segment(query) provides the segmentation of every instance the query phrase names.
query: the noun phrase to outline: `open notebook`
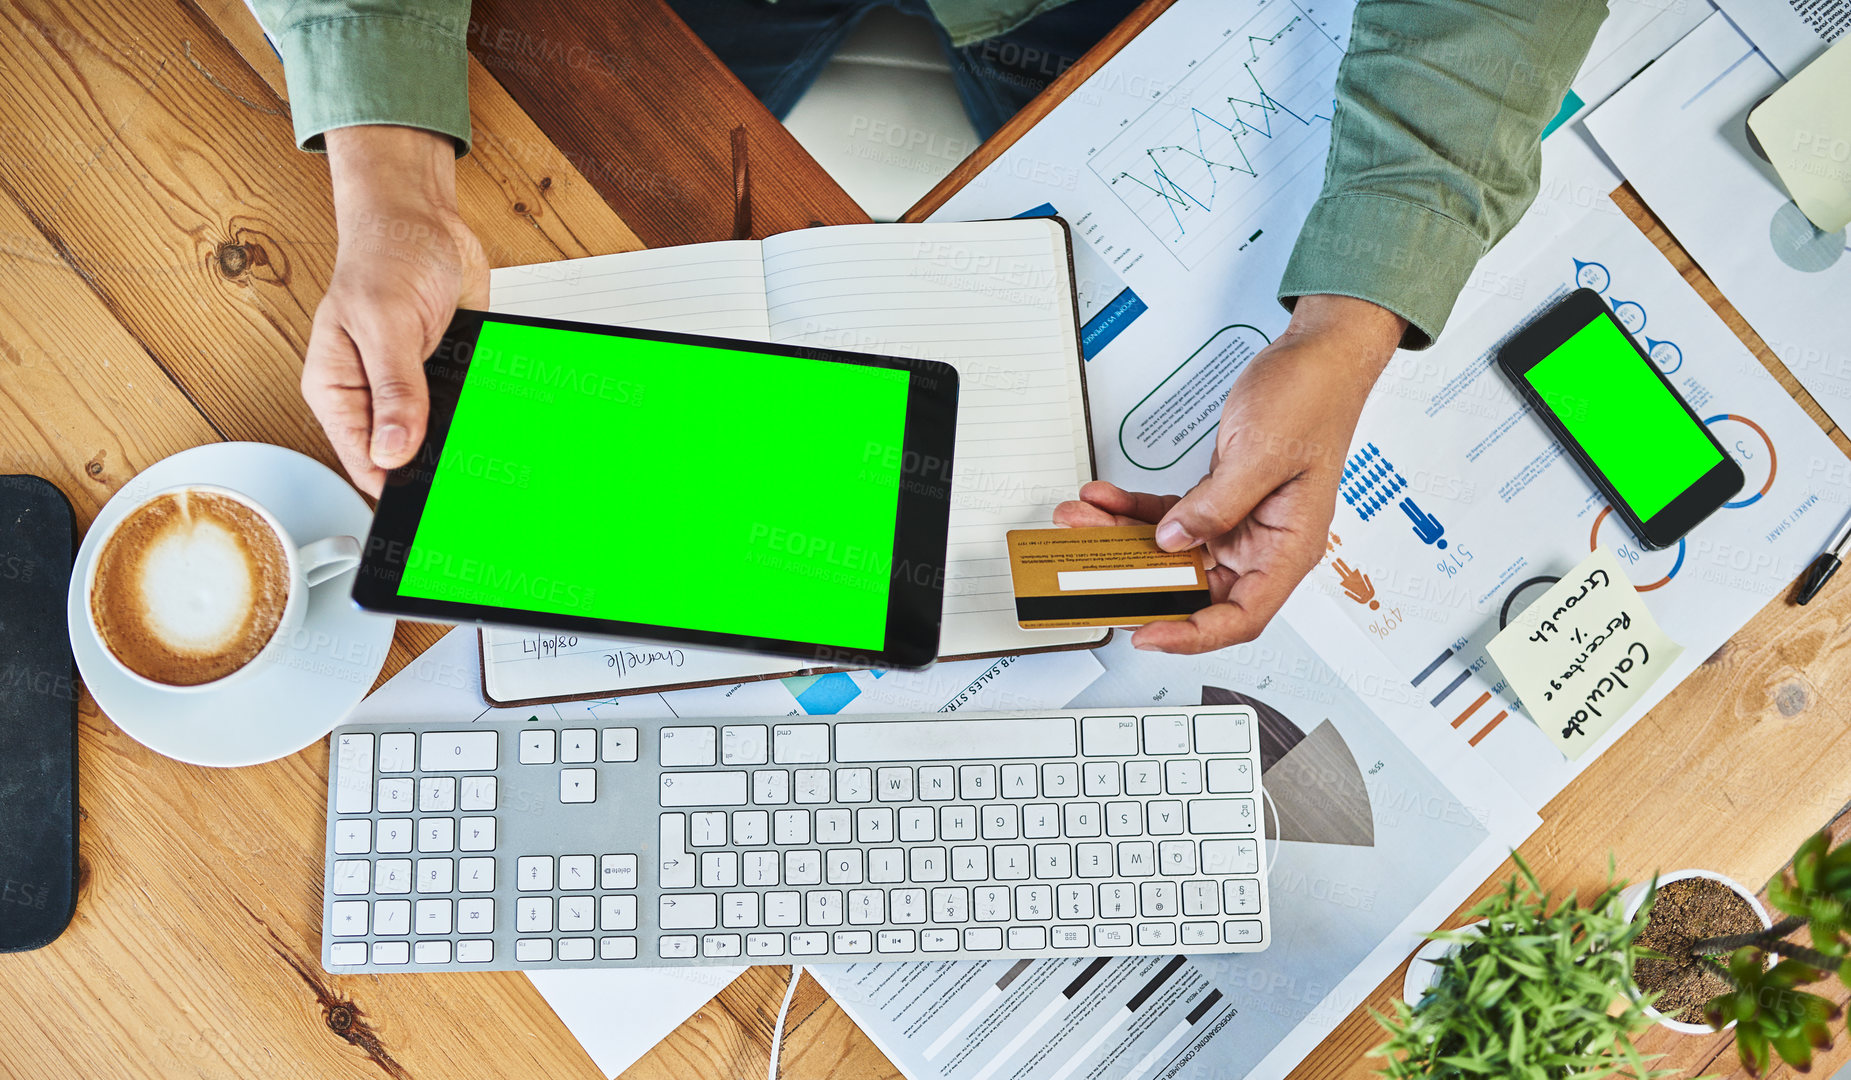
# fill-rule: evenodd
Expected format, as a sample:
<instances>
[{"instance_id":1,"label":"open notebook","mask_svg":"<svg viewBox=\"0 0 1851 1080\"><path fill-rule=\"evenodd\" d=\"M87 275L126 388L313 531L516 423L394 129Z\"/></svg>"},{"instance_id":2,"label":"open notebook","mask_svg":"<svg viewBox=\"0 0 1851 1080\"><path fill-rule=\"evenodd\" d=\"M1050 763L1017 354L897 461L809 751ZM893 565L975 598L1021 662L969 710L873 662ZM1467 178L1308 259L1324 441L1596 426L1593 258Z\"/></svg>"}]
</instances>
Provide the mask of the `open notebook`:
<instances>
[{"instance_id":1,"label":"open notebook","mask_svg":"<svg viewBox=\"0 0 1851 1080\"><path fill-rule=\"evenodd\" d=\"M1108 632L1097 629L1025 631L1017 627L1004 534L1012 528L1049 526L1052 509L1094 476L1068 233L1063 222L1046 218L968 223L840 226L787 232L762 241L731 241L602 256L493 271L490 307L495 311L939 360L958 368L961 382L941 654L946 659L1098 644ZM488 699L510 703L620 694L803 673L801 661L544 632L486 628L482 633L483 679ZM686 527L687 515L668 514L663 528ZM750 603L750 576L740 574L741 603ZM792 498L827 498L793 483Z\"/></svg>"}]
</instances>

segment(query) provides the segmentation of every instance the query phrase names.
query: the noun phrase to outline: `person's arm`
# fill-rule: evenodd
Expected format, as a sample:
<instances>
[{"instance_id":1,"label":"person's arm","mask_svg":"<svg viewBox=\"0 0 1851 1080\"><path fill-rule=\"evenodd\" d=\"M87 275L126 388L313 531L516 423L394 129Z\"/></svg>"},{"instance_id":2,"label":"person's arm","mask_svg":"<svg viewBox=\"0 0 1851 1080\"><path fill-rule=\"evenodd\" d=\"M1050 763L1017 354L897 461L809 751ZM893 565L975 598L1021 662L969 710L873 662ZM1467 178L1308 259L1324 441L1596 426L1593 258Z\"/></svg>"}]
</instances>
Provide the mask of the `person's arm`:
<instances>
[{"instance_id":1,"label":"person's arm","mask_svg":"<svg viewBox=\"0 0 1851 1080\"><path fill-rule=\"evenodd\" d=\"M1357 7L1349 50L1339 70L1331 147L1322 192L1303 227L1280 286L1280 299L1294 313L1287 331L1250 361L1224 403L1209 474L1183 497L1139 494L1097 481L1056 511L1055 521L1072 526L1158 522L1157 542L1168 551L1206 546L1216 564L1210 575L1212 605L1182 622L1154 622L1138 629L1131 640L1139 648L1195 654L1254 639L1324 553L1343 463L1369 391L1397 347L1424 348L1438 335L1477 259L1516 222L1537 191L1541 130L1553 118L1607 8L1600 0L1362 0Z\"/></svg>"},{"instance_id":2,"label":"person's arm","mask_svg":"<svg viewBox=\"0 0 1851 1080\"><path fill-rule=\"evenodd\" d=\"M454 162L468 147L467 48L468 0L253 0L257 15L283 57L297 142L304 150L325 150L329 158L339 242L333 276L317 309L304 359L300 389L356 485L377 496L388 470L409 461L424 437L429 398L422 367L459 304L480 307L487 303L487 271L482 249L457 212Z\"/></svg>"},{"instance_id":3,"label":"person's arm","mask_svg":"<svg viewBox=\"0 0 1851 1080\"><path fill-rule=\"evenodd\" d=\"M1339 69L1329 151L1321 194L1303 225L1278 293L1288 308L1308 294L1334 294L1369 300L1409 321L1403 347L1424 349L1438 335L1479 258L1513 226L1535 196L1539 182L1541 132L1558 111L1608 9L1604 0L1363 0L1356 7L1347 53Z\"/></svg>"}]
</instances>

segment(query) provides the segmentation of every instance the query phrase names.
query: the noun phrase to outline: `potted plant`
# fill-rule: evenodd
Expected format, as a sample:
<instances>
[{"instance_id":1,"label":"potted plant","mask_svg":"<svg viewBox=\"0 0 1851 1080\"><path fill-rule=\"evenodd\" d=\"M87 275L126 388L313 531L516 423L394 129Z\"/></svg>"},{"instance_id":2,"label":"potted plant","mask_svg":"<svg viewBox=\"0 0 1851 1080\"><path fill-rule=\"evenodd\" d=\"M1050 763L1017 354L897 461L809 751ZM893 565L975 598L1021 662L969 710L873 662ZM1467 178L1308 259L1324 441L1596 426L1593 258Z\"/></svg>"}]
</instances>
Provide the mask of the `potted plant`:
<instances>
[{"instance_id":1,"label":"potted plant","mask_svg":"<svg viewBox=\"0 0 1851 1080\"><path fill-rule=\"evenodd\" d=\"M1734 1025L1737 1052L1747 1072L1760 1076L1777 1056L1801 1072L1810 1066L1813 1052L1832 1043L1831 1022L1841 1010L1830 1000L1799 988L1836 974L1851 987L1851 843L1832 850L1830 832L1818 832L1802 843L1789 867L1769 885L1769 901L1784 917L1776 923L1755 903L1758 925L1745 925L1736 917L1732 932L1704 933L1702 919L1688 917L1692 901L1678 901L1677 891L1711 892L1720 875L1672 876L1705 883L1678 890L1672 877L1664 878L1655 899L1634 901L1651 909L1640 943L1661 955L1638 964L1634 980L1642 990L1659 993L1666 978L1680 978L1683 992L1700 983L1712 989L1693 1005L1687 1004L1671 1018L1700 1016L1713 1031ZM1803 928L1810 932L1810 947L1788 939ZM1733 890L1754 903L1744 888L1728 881ZM1684 1023L1678 1030L1707 1030Z\"/></svg>"},{"instance_id":2,"label":"potted plant","mask_svg":"<svg viewBox=\"0 0 1851 1080\"><path fill-rule=\"evenodd\" d=\"M1554 904L1524 862L1514 856L1519 874L1469 912L1480 924L1428 936L1451 947L1434 960L1431 979L1413 1003L1397 1001L1393 1016L1376 1016L1391 1038L1373 1053L1389 1060L1380 1073L1391 1080L1494 1078L1501 1080L1583 1080L1619 1074L1641 1080L1670 1074L1647 1069L1647 1059L1633 1047L1632 1036L1652 1023L1645 1011L1651 999L1629 995L1641 924L1625 917L1620 886L1612 884L1584 908L1573 894Z\"/></svg>"}]
</instances>

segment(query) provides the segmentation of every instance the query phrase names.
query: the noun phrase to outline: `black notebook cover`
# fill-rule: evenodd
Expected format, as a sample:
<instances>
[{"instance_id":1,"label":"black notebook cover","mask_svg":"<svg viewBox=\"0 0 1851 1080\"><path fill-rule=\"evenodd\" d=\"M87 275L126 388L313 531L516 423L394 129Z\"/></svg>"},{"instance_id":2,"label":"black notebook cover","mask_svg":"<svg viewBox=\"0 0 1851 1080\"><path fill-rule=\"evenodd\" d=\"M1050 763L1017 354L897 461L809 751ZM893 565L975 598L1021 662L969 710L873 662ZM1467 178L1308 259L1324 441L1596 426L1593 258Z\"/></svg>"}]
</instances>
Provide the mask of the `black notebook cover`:
<instances>
[{"instance_id":1,"label":"black notebook cover","mask_svg":"<svg viewBox=\"0 0 1851 1080\"><path fill-rule=\"evenodd\" d=\"M62 933L75 911L77 853L76 752L77 678L67 630L66 600L76 542L71 505L53 485L33 476L0 476L0 951L35 949L50 943Z\"/></svg>"}]
</instances>

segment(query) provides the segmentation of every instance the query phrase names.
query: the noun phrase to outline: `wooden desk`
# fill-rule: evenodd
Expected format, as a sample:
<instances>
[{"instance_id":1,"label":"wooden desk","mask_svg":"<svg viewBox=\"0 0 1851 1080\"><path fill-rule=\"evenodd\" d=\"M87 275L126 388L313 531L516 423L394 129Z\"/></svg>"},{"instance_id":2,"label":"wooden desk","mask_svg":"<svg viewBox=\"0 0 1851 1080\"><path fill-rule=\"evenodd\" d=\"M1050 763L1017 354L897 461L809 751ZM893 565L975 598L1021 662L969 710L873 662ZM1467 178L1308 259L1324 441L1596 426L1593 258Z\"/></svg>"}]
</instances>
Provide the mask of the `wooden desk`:
<instances>
[{"instance_id":1,"label":"wooden desk","mask_svg":"<svg viewBox=\"0 0 1851 1080\"><path fill-rule=\"evenodd\" d=\"M153 460L209 440L254 439L288 445L332 464L332 452L295 392L303 344L332 264L334 236L324 163L293 151L280 68L239 0L0 1L8 31L0 41L0 312L0 472L36 472L59 484L86 525L113 491ZM85 697L81 705L82 880L76 921L50 949L0 958L10 1008L0 1012L0 1077L416 1078L536 1075L594 1080L598 1071L519 972L417 978L331 977L318 968L326 745L262 767L224 771L178 765L130 741ZM728 237L733 226L731 131L746 127L753 175L752 233L863 219L860 212L655 0L550 7L484 0L475 9L470 80L476 149L458 170L463 213L499 265ZM1759 883L1775 872L1797 840L1851 800L1851 710L1825 694L1851 676L1851 589L1838 588L1799 615L1775 602L1545 812L1547 823L1523 850L1551 886L1590 888L1603 878L1608 850L1628 873L1699 864ZM633 1069L632 1077L760 1076L787 968L758 968L743 976ZM806 981L784 1047L786 1077L882 1077L894 1070L831 1002ZM1359 1009L1295 1076L1363 1076L1376 1032ZM1628 208L1777 374L1786 375L1635 201ZM385 672L394 673L438 635L402 626ZM605 77L555 61L575 44L613 58ZM1701 1072L1717 1040L1679 1042L1679 1064ZM1827 1065L1851 1055L1844 1038Z\"/></svg>"}]
</instances>

